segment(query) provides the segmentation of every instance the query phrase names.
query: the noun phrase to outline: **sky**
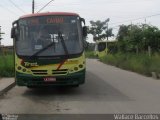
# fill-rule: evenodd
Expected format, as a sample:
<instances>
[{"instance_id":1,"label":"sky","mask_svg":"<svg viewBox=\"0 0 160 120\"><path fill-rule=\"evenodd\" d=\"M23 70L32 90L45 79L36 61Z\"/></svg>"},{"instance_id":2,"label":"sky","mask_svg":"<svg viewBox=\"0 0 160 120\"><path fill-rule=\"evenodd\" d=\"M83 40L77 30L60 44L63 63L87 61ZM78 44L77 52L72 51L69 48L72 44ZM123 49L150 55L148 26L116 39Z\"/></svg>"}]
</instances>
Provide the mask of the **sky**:
<instances>
[{"instance_id":1,"label":"sky","mask_svg":"<svg viewBox=\"0 0 160 120\"><path fill-rule=\"evenodd\" d=\"M116 34L119 25L124 24L136 24L145 23L150 24L156 26L160 28L160 10L159 6L160 4L160 0L55 0L51 3L44 9L40 12L73 12L77 13L82 17L86 19L87 26L90 26L89 21L91 20L95 20L93 21L99 20L103 21L107 19L108 18L110 18L109 25L110 28L113 28L113 32ZM30 14L32 11L32 0L5 0L1 0L0 5L0 15L1 13L0 21L0 25L2 29L3 30L1 31L6 33L1 37L5 38L2 41L2 45L13 45L13 41L10 37L10 32L12 24L13 21L17 19L21 16L26 14ZM35 12L42 8L45 4L49 2L51 0L35 0ZM92 42L92 37L89 37L89 42ZM148 17L148 16L157 15L152 17ZM138 19L141 18L143 19Z\"/></svg>"}]
</instances>

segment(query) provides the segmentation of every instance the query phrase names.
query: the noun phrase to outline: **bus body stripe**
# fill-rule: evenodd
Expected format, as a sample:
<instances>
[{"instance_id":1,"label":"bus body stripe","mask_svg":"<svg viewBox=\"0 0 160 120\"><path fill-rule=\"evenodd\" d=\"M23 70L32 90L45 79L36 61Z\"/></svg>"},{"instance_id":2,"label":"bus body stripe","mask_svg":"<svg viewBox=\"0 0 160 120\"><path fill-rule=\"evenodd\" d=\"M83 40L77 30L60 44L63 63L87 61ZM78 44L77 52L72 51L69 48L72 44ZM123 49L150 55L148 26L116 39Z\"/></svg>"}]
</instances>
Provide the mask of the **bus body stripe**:
<instances>
[{"instance_id":1,"label":"bus body stripe","mask_svg":"<svg viewBox=\"0 0 160 120\"><path fill-rule=\"evenodd\" d=\"M64 59L59 65L57 68L58 71L64 63L65 63L66 59Z\"/></svg>"}]
</instances>

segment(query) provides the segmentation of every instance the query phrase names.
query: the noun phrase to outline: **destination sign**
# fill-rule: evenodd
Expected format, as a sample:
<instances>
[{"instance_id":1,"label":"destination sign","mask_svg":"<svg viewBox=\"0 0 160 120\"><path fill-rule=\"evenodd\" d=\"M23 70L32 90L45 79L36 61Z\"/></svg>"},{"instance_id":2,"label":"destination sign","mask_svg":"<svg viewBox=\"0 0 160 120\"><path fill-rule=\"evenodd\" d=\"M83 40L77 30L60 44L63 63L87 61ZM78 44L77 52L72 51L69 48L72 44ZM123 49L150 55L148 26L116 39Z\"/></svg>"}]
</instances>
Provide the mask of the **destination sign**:
<instances>
[{"instance_id":1,"label":"destination sign","mask_svg":"<svg viewBox=\"0 0 160 120\"><path fill-rule=\"evenodd\" d=\"M36 24L34 25L39 24L39 19L30 19L29 22L29 24Z\"/></svg>"},{"instance_id":2,"label":"destination sign","mask_svg":"<svg viewBox=\"0 0 160 120\"><path fill-rule=\"evenodd\" d=\"M69 22L68 19L64 19L63 17L42 17L44 18L40 17L42 18L31 18L27 20L27 23L31 25L45 24L60 24L65 22Z\"/></svg>"},{"instance_id":3,"label":"destination sign","mask_svg":"<svg viewBox=\"0 0 160 120\"><path fill-rule=\"evenodd\" d=\"M64 23L64 18L47 18L46 21L48 24L53 23Z\"/></svg>"},{"instance_id":4,"label":"destination sign","mask_svg":"<svg viewBox=\"0 0 160 120\"><path fill-rule=\"evenodd\" d=\"M27 19L24 18L24 19L20 21L20 25L27 25L25 24L32 25L47 24L61 24L66 23L75 24L78 19L77 17L73 16L42 16L40 17L25 18Z\"/></svg>"}]
</instances>

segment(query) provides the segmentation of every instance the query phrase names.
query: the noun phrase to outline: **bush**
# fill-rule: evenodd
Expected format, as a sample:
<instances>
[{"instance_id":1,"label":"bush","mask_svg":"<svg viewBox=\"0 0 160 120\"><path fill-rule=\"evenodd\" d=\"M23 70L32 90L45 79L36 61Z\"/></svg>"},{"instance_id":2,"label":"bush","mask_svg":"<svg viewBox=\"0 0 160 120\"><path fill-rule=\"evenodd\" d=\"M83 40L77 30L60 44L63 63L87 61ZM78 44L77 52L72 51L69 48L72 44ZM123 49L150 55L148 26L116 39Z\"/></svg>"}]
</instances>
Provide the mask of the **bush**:
<instances>
[{"instance_id":1,"label":"bush","mask_svg":"<svg viewBox=\"0 0 160 120\"><path fill-rule=\"evenodd\" d=\"M102 58L101 59L102 62L113 65L119 67L123 69L129 70L142 74L149 76L151 76L151 72L155 72L160 73L160 55L156 54L151 57L149 57L149 56L145 54L140 54L138 55L134 54L130 54L119 53L115 54L109 54L106 56Z\"/></svg>"},{"instance_id":2,"label":"bush","mask_svg":"<svg viewBox=\"0 0 160 120\"><path fill-rule=\"evenodd\" d=\"M85 54L86 58L96 58L96 56L95 56L93 51L88 51L90 50L86 51L85 50Z\"/></svg>"},{"instance_id":3,"label":"bush","mask_svg":"<svg viewBox=\"0 0 160 120\"><path fill-rule=\"evenodd\" d=\"M1 55L0 58L0 77L13 77L14 75L14 60L13 55L5 55L7 56Z\"/></svg>"}]
</instances>

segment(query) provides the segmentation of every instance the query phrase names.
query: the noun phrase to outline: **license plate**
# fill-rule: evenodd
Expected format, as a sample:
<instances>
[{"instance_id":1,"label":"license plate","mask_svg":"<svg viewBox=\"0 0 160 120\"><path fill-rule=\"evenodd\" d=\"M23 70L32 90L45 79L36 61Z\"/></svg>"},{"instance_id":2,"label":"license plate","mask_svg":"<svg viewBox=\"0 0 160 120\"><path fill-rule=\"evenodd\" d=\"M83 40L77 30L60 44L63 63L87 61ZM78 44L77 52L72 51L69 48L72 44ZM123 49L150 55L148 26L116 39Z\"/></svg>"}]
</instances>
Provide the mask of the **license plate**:
<instances>
[{"instance_id":1,"label":"license plate","mask_svg":"<svg viewBox=\"0 0 160 120\"><path fill-rule=\"evenodd\" d=\"M44 78L44 81L47 82L55 82L56 80L56 78L51 77L48 77Z\"/></svg>"}]
</instances>

